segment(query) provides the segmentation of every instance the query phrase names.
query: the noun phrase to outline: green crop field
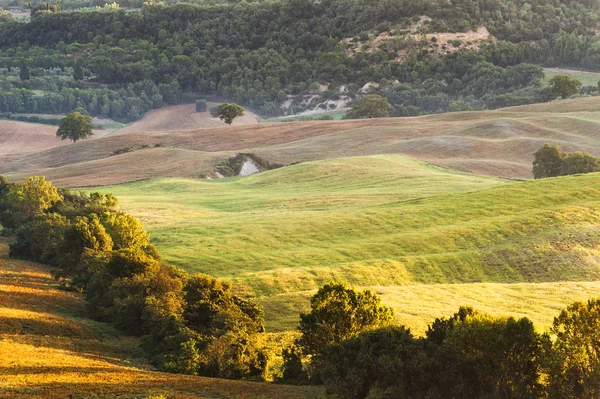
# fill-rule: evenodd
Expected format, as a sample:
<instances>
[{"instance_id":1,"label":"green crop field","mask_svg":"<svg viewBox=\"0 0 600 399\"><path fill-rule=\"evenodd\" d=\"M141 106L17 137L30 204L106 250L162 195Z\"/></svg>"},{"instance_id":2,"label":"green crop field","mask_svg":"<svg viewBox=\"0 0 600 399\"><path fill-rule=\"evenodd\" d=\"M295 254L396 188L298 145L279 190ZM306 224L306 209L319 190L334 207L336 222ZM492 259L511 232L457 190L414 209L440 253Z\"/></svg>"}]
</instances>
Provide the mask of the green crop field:
<instances>
[{"instance_id":1,"label":"green crop field","mask_svg":"<svg viewBox=\"0 0 600 399\"><path fill-rule=\"evenodd\" d=\"M498 298L485 306L495 312L532 315L543 325L549 324L559 308L573 299L584 299L594 295L600 284L579 282L600 280L598 264L600 233L596 227L600 220L600 179L594 174L518 183L487 177L454 172L399 156L382 156L343 158L300 164L248 177L218 180L162 179L101 188L102 192L112 192L119 198L123 208L143 219L165 260L193 272L203 272L233 281L239 293L257 298L266 307L268 326L279 331L294 327L299 310L307 308L309 294L325 281L338 280L362 287L372 287L397 309L399 320L421 331L433 316L453 312L459 305L483 303L483 299ZM532 291L539 299L524 313L523 298Z\"/></svg>"}]
</instances>

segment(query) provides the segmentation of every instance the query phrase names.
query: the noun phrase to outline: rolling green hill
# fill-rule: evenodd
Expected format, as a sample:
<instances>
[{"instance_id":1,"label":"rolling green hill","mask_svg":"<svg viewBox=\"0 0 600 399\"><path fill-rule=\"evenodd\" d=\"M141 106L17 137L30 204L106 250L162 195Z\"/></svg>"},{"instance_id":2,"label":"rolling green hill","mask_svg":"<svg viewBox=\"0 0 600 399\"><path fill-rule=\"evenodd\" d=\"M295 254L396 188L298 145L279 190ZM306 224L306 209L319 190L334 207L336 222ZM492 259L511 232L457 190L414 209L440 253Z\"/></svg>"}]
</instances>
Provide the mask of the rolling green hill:
<instances>
[{"instance_id":1,"label":"rolling green hill","mask_svg":"<svg viewBox=\"0 0 600 399\"><path fill-rule=\"evenodd\" d=\"M600 234L596 226L600 220L600 182L596 174L576 176L521 183L448 171L431 165L394 155L346 158L300 164L244 178L207 181L180 179L162 179L101 188L118 196L124 209L142 218L165 259L192 272L202 272L232 280L239 292L260 298L267 309L267 318L273 328L284 329L294 326L298 310L306 306L309 293L328 280L342 280L358 286L376 287L401 309L409 303L402 295L419 296L426 285L434 285L439 296L434 307L442 306L444 294L455 290L444 288L446 284L491 283L489 291L499 293L513 290L512 283L522 283L521 290L537 289L542 297L556 298L556 284L567 281L578 282L600 280L598 262ZM520 301L518 294L498 305L497 310L508 310ZM450 303L460 305L469 289L465 287ZM553 299L547 313L549 322L557 304ZM423 327L423 319L418 316L411 321L415 327ZM587 296L598 287L593 285L584 289Z\"/></svg>"}]
</instances>

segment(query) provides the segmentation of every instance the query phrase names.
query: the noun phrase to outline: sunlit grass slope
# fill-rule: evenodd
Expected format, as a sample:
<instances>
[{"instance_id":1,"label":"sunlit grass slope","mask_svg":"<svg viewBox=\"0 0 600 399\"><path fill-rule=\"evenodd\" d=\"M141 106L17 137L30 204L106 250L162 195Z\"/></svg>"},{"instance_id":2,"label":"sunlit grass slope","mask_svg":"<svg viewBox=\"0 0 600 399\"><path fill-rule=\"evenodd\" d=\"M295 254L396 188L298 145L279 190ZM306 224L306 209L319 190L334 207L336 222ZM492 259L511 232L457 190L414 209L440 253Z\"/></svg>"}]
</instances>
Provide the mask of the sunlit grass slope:
<instances>
[{"instance_id":1,"label":"sunlit grass slope","mask_svg":"<svg viewBox=\"0 0 600 399\"><path fill-rule=\"evenodd\" d=\"M244 178L210 181L175 179L159 180L102 188L103 192L112 192L119 197L123 208L142 218L166 259L193 272L203 272L234 280L249 293L268 294L303 289L312 289L322 282L335 278L358 284L386 284L421 280L404 267L402 257L426 243L397 238L415 228L422 229L421 222L406 214L404 209L419 209L422 199L443 196L450 192L463 192L507 184L503 180L454 172L399 156L392 155L338 159L302 164ZM448 279L427 275L426 280L442 282ZM419 250L430 252L432 248Z\"/></svg>"},{"instance_id":2,"label":"sunlit grass slope","mask_svg":"<svg viewBox=\"0 0 600 399\"><path fill-rule=\"evenodd\" d=\"M409 327L416 334L424 334L429 324L438 317L452 315L462 306L470 306L477 310L491 315L500 316L527 317L533 321L538 331L547 331L553 320L567 305L577 301L586 301L591 298L600 297L600 281L584 282L516 283L515 284L501 283L433 284L416 284L388 286L375 286L367 287L381 296L384 303L395 310L396 322ZM273 331L294 329L299 320L299 313L308 311L313 291L287 293L257 298L265 310L267 327Z\"/></svg>"},{"instance_id":3,"label":"sunlit grass slope","mask_svg":"<svg viewBox=\"0 0 600 399\"><path fill-rule=\"evenodd\" d=\"M167 260L194 272L203 272L234 281L239 292L258 297L266 308L269 326L276 329L290 328L296 323L298 311L305 309L311 292L326 281L341 280L360 287L377 287L388 303L395 304L400 321L421 330L433 315L446 314L465 304L486 304L497 312L531 316L542 325L548 325L559 309L571 301L596 295L597 285L555 285L570 281L575 283L600 280L599 252L600 232L600 178L593 174L519 183L453 172L399 156L389 155L338 159L301 164L249 177L214 181L167 179L101 188L117 195L125 209L141 217L149 228L155 242ZM542 299L532 304L527 292L533 292ZM520 310L526 302L530 313ZM476 298L469 297L472 289Z\"/></svg>"},{"instance_id":4,"label":"sunlit grass slope","mask_svg":"<svg viewBox=\"0 0 600 399\"><path fill-rule=\"evenodd\" d=\"M91 321L85 317L84 303L78 295L60 290L59 285L51 276L47 268L35 264L7 259L7 245L3 242L0 246L0 398L56 399L63 398L141 399L158 398L188 399L229 398L252 399L260 398L301 399L315 398L318 392L311 388L212 379L153 372L140 356L136 339L120 337L116 331L104 324Z\"/></svg>"}]
</instances>

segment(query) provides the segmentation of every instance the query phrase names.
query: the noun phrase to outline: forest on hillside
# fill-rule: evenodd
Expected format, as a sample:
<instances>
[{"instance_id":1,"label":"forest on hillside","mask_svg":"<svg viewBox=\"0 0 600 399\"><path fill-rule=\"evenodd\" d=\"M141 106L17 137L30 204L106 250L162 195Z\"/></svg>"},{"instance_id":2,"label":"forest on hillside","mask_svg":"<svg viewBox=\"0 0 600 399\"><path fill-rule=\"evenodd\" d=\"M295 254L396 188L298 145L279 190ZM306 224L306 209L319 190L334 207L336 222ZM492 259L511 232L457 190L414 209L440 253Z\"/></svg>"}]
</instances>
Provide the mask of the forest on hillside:
<instances>
[{"instance_id":1,"label":"forest on hillside","mask_svg":"<svg viewBox=\"0 0 600 399\"><path fill-rule=\"evenodd\" d=\"M373 82L372 90L386 98L392 106L391 116L400 116L460 110L493 108L551 100L552 96L540 85L543 74L540 65L599 70L600 40L597 36L599 6L597 2L542 0L531 3L513 0L384 1L358 0L290 0L282 1L220 4L158 3L130 4L122 1L122 6L142 6L137 9L122 9L116 4L102 8L66 12L50 7L33 8L30 22L19 22L6 18L0 24L0 112L21 113L65 113L81 106L94 116L106 116L125 121L138 119L147 111L164 105L192 101L202 96L219 96L250 107L266 117L295 112L344 97L350 101L360 96L364 85ZM440 50L431 34L443 32L467 32L485 26L493 38L479 45L453 41L454 50ZM388 39L379 45L372 40L385 33ZM597 87L584 87L584 93L597 92ZM351 47L370 41L353 52L346 51Z\"/></svg>"}]
</instances>

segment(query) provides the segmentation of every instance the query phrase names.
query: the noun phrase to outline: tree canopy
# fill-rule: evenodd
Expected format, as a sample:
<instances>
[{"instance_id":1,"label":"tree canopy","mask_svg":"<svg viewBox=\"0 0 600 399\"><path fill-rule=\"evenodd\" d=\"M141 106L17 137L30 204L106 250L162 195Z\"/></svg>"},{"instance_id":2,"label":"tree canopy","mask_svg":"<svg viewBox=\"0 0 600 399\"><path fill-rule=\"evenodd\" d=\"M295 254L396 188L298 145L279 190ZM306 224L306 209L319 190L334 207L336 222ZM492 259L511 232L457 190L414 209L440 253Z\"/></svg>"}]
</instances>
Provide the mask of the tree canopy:
<instances>
[{"instance_id":1,"label":"tree canopy","mask_svg":"<svg viewBox=\"0 0 600 399\"><path fill-rule=\"evenodd\" d=\"M345 119L379 118L390 117L389 111L392 107L386 99L377 94L369 94L359 99L345 115Z\"/></svg>"},{"instance_id":2,"label":"tree canopy","mask_svg":"<svg viewBox=\"0 0 600 399\"><path fill-rule=\"evenodd\" d=\"M234 119L244 115L244 109L240 106L236 104L232 103L225 103L219 105L216 112L218 117L227 124L231 125Z\"/></svg>"},{"instance_id":3,"label":"tree canopy","mask_svg":"<svg viewBox=\"0 0 600 399\"><path fill-rule=\"evenodd\" d=\"M74 144L79 140L88 138L93 135L93 125L92 118L88 115L84 115L78 112L72 112L62 119L57 132L57 136L63 140L67 139L72 140Z\"/></svg>"},{"instance_id":4,"label":"tree canopy","mask_svg":"<svg viewBox=\"0 0 600 399\"><path fill-rule=\"evenodd\" d=\"M582 85L581 81L574 79L567 75L557 75L548 82L550 93L554 98L561 97L559 98L565 99L580 93L580 90Z\"/></svg>"}]
</instances>

